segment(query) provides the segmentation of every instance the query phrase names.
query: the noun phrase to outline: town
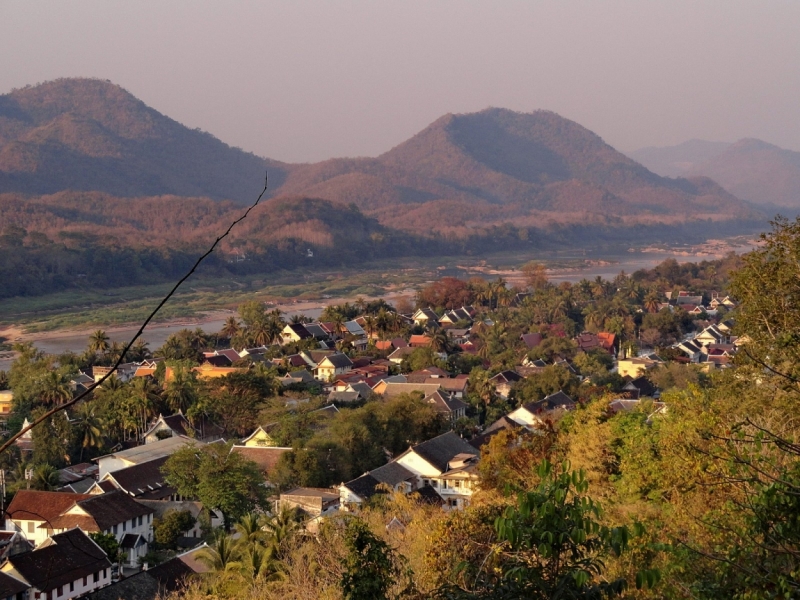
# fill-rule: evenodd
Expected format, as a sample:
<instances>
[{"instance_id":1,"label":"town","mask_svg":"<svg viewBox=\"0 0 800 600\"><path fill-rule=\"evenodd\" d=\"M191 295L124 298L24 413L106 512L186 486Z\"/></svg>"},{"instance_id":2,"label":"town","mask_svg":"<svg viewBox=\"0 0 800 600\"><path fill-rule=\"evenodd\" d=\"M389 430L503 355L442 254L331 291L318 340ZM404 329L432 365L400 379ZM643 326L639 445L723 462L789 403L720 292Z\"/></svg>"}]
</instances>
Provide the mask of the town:
<instances>
[{"instance_id":1,"label":"town","mask_svg":"<svg viewBox=\"0 0 800 600\"><path fill-rule=\"evenodd\" d=\"M383 497L399 494L444 512L464 510L486 478L481 454L545 437L578 407L601 401L607 414L635 412L656 420L670 410L661 393L729 367L744 339L733 334L736 300L707 286L723 283L716 270L737 259L731 255L722 262L680 265L669 260L649 272L554 286L541 265L526 264L527 288L513 289L503 281L441 279L418 291L415 310L403 314L381 299L328 306L318 321L268 310L262 302L248 302L216 333L182 330L153 353L144 342L135 343L124 357L102 330L95 331L83 355L46 356L29 344L17 345L18 359L1 380L0 409L6 434L26 427L45 411L91 390L86 399L23 434L3 461L2 482L8 498L1 541L0 598L89 598L152 597L178 589L195 574L219 570L238 552L239 560L256 561L255 573L280 571L281 537L298 530L315 536L327 520L360 512ZM409 524L395 516L385 527L403 529ZM254 557L258 544L271 550Z\"/></svg>"}]
</instances>

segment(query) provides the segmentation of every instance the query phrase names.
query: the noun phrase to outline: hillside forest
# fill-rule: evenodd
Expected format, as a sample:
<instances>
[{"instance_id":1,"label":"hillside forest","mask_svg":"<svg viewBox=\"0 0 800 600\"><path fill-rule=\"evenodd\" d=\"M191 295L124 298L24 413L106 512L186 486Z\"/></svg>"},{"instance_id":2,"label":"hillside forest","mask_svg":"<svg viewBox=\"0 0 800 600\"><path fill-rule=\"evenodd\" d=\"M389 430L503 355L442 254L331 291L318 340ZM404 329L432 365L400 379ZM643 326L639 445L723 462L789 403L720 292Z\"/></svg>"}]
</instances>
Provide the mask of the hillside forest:
<instances>
[{"instance_id":1,"label":"hillside forest","mask_svg":"<svg viewBox=\"0 0 800 600\"><path fill-rule=\"evenodd\" d=\"M223 513L232 532L208 530L210 572L190 584L180 597L197 598L664 598L792 598L800 594L798 507L800 468L795 411L798 398L800 221L776 220L760 248L744 256L697 264L668 261L654 269L614 278L553 285L534 264L527 269L529 297L517 305L504 282L441 280L420 291L418 305L442 309L472 302L484 323L473 335L477 354L451 352L444 362L429 348L416 349L399 368L405 372L431 367L469 375L468 414L455 428L467 440L514 407L564 389L579 406L535 433L502 432L481 448L480 486L466 510L445 512L410 495L378 494L356 513L326 520L315 535L306 534L293 513L258 514L269 507L267 494L247 461L226 462L224 446L167 463L168 478L178 484L186 467L208 474L192 490ZM98 455L118 442L137 437L152 416L180 409L197 425L214 422L234 436L244 436L260 424L276 423L274 434L281 445L291 447L269 476L278 491L296 486L329 487L383 464L388 456L444 430L442 419L416 395L367 400L326 417L314 411L325 403L312 387L279 386L276 379L293 368L280 358L304 349L299 345L272 346L267 361L251 364L245 373L199 382L191 374L204 349L272 342L284 318L255 302L244 304L220 332L182 331L153 353L165 358L152 381L144 377L127 384L111 379L88 400L33 432L31 466L12 454L2 456L3 467L15 474L34 467L36 488L52 489L55 468ZM1 382L14 390L17 422L71 396L66 382L81 368L111 363L122 349L97 330L84 353L46 356L27 345ZM678 359L669 348L685 334L707 325L706 316L658 308L675 288L702 295L715 290L735 297L738 308L723 316L745 342L730 368L708 370ZM608 410L623 383L602 353L579 353L570 337L584 330L615 332L628 352L649 348L665 360L649 377L661 390L666 410L658 411L648 401L629 412ZM329 308L323 319L342 321L362 314L380 339L411 333L385 302L358 302ZM549 363L540 373L516 383L505 401L486 383L489 376L514 365L526 355ZM545 341L531 350L520 344L520 333L541 332ZM151 354L143 342L126 359L135 361ZM341 350L357 357L346 336L337 342ZM164 531L161 557L174 552ZM363 354L380 355L371 344Z\"/></svg>"}]
</instances>

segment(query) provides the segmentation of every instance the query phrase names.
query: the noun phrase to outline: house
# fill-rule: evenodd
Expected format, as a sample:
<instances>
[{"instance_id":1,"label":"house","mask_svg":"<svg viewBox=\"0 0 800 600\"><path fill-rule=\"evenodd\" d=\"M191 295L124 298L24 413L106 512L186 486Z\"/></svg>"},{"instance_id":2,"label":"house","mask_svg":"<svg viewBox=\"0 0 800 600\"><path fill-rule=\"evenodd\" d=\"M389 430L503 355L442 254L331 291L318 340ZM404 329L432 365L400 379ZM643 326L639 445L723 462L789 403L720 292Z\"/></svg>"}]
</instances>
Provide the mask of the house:
<instances>
[{"instance_id":1,"label":"house","mask_svg":"<svg viewBox=\"0 0 800 600\"><path fill-rule=\"evenodd\" d=\"M521 334L520 338L521 340L529 350L534 348L540 345L543 341L543 337L541 333L535 332L533 333L527 333Z\"/></svg>"},{"instance_id":2,"label":"house","mask_svg":"<svg viewBox=\"0 0 800 600\"><path fill-rule=\"evenodd\" d=\"M391 352L399 348L403 348L408 347L408 343L402 338L394 338L390 340L381 340L375 341L375 345L376 349L382 351Z\"/></svg>"},{"instance_id":3,"label":"house","mask_svg":"<svg viewBox=\"0 0 800 600\"><path fill-rule=\"evenodd\" d=\"M696 335L693 339L694 342L703 346L708 346L714 344L725 344L729 342L729 336L716 325L710 325Z\"/></svg>"},{"instance_id":4,"label":"house","mask_svg":"<svg viewBox=\"0 0 800 600\"><path fill-rule=\"evenodd\" d=\"M412 348L420 348L429 347L431 344L432 338L427 335L411 335L409 341L409 346Z\"/></svg>"},{"instance_id":5,"label":"house","mask_svg":"<svg viewBox=\"0 0 800 600\"><path fill-rule=\"evenodd\" d=\"M449 421L452 427L461 418L466 416L466 409L468 405L464 402L445 390L440 389L425 397L424 401L433 405L438 413L444 415Z\"/></svg>"},{"instance_id":6,"label":"house","mask_svg":"<svg viewBox=\"0 0 800 600\"><path fill-rule=\"evenodd\" d=\"M285 326L281 332L281 343L284 344L300 342L315 338L307 329L303 323L290 323Z\"/></svg>"},{"instance_id":7,"label":"house","mask_svg":"<svg viewBox=\"0 0 800 600\"><path fill-rule=\"evenodd\" d=\"M489 379L489 380L494 386L497 394L504 398L508 398L513 384L523 379L523 377L514 371L510 370L504 370Z\"/></svg>"},{"instance_id":8,"label":"house","mask_svg":"<svg viewBox=\"0 0 800 600\"><path fill-rule=\"evenodd\" d=\"M293 508L297 508L305 514L312 517L318 517L329 513L338 510L340 502L340 495L338 490L329 488L318 488L298 487L281 493L277 502L277 507L279 511L282 507Z\"/></svg>"},{"instance_id":9,"label":"house","mask_svg":"<svg viewBox=\"0 0 800 600\"><path fill-rule=\"evenodd\" d=\"M176 414L165 417L160 414L155 422L143 435L143 439L145 444L156 442L167 437L184 436L194 438L199 437L199 433L191 425L186 417L180 411Z\"/></svg>"},{"instance_id":10,"label":"house","mask_svg":"<svg viewBox=\"0 0 800 600\"><path fill-rule=\"evenodd\" d=\"M70 599L82 596L111 583L111 563L104 551L78 527L58 534L53 535L34 551L10 557L0 567L0 571L4 576L4 593L20 598ZM19 585L9 589L7 576L19 582Z\"/></svg>"},{"instance_id":11,"label":"house","mask_svg":"<svg viewBox=\"0 0 800 600\"><path fill-rule=\"evenodd\" d=\"M446 508L450 509L463 508L468 503L477 480L475 468L480 453L452 431L412 447L389 463L339 486L340 496L340 509L351 510L386 488L407 493L423 490L426 486L433 488L442 499Z\"/></svg>"},{"instance_id":12,"label":"house","mask_svg":"<svg viewBox=\"0 0 800 600\"><path fill-rule=\"evenodd\" d=\"M9 390L2 390L0 393L0 418L4 418L8 416L12 411L13 401L13 391Z\"/></svg>"},{"instance_id":13,"label":"house","mask_svg":"<svg viewBox=\"0 0 800 600\"><path fill-rule=\"evenodd\" d=\"M469 385L469 379L466 377L446 378L428 378L422 383L429 384L437 384L444 390L448 392L456 398L461 399L466 395Z\"/></svg>"},{"instance_id":14,"label":"house","mask_svg":"<svg viewBox=\"0 0 800 600\"><path fill-rule=\"evenodd\" d=\"M415 349L409 346L405 347L398 348L391 353L388 357L389 361L395 364L400 364L412 354Z\"/></svg>"},{"instance_id":15,"label":"house","mask_svg":"<svg viewBox=\"0 0 800 600\"><path fill-rule=\"evenodd\" d=\"M153 512L153 520L161 520L169 513L187 511L196 519L194 525L189 529L181 532L181 537L194 538L196 541L195 545L199 544L203 535L202 526L200 519L203 516L204 508L202 503L197 501L183 500L139 500L139 503L154 511ZM212 510L208 516L212 527L217 527L223 525L223 520ZM192 539L187 541L192 544Z\"/></svg>"},{"instance_id":16,"label":"house","mask_svg":"<svg viewBox=\"0 0 800 600\"><path fill-rule=\"evenodd\" d=\"M167 455L159 458L108 473L101 477L87 492L94 495L101 494L115 490L120 490L137 500L150 500L167 501L179 499L177 491L167 483L161 469L169 458Z\"/></svg>"},{"instance_id":17,"label":"house","mask_svg":"<svg viewBox=\"0 0 800 600\"><path fill-rule=\"evenodd\" d=\"M660 396L660 392L656 386L645 376L640 376L626 383L622 390L626 392L631 392L634 398L637 399L645 397L657 398Z\"/></svg>"},{"instance_id":18,"label":"house","mask_svg":"<svg viewBox=\"0 0 800 600\"><path fill-rule=\"evenodd\" d=\"M379 394L388 399L403 394L408 394L418 392L425 396L434 393L440 389L439 383L426 384L420 383L396 383L385 380L376 385L373 391L377 394Z\"/></svg>"},{"instance_id":19,"label":"house","mask_svg":"<svg viewBox=\"0 0 800 600\"><path fill-rule=\"evenodd\" d=\"M197 367L194 367L192 370L196 375L198 379L209 379L223 377L233 374L246 372L248 368L226 367L218 367L206 362ZM165 380L168 381L171 379L171 371L170 367L167 367L165 373Z\"/></svg>"},{"instance_id":20,"label":"house","mask_svg":"<svg viewBox=\"0 0 800 600\"><path fill-rule=\"evenodd\" d=\"M580 351L586 352L590 352L594 350L603 350L612 355L616 355L616 337L613 333L603 332L593 333L585 331L574 339Z\"/></svg>"},{"instance_id":21,"label":"house","mask_svg":"<svg viewBox=\"0 0 800 600\"><path fill-rule=\"evenodd\" d=\"M171 455L178 450L189 444L203 445L204 443L185 436L174 436L159 441L106 455L93 459L99 466L99 478L101 479L108 473L153 460Z\"/></svg>"},{"instance_id":22,"label":"house","mask_svg":"<svg viewBox=\"0 0 800 600\"><path fill-rule=\"evenodd\" d=\"M468 310L464 308L460 308L458 309L450 310L445 312L438 322L443 327L452 327L461 322L472 323L472 316Z\"/></svg>"},{"instance_id":23,"label":"house","mask_svg":"<svg viewBox=\"0 0 800 600\"><path fill-rule=\"evenodd\" d=\"M341 374L349 372L353 366L351 359L347 355L340 353L336 353L324 357L317 365L315 369L315 375L318 380L323 381L333 381L335 376Z\"/></svg>"},{"instance_id":24,"label":"house","mask_svg":"<svg viewBox=\"0 0 800 600\"><path fill-rule=\"evenodd\" d=\"M630 357L632 358L620 359L617 363L617 369L620 376L624 377L629 376L633 378L639 377L647 371L663 364L662 361L646 357Z\"/></svg>"},{"instance_id":25,"label":"house","mask_svg":"<svg viewBox=\"0 0 800 600\"><path fill-rule=\"evenodd\" d=\"M471 439L468 443L476 449L480 449L484 444L488 443L490 439L502 431L516 431L522 428L522 425L511 419L507 416L502 416L496 421L484 429L484 431Z\"/></svg>"},{"instance_id":26,"label":"house","mask_svg":"<svg viewBox=\"0 0 800 600\"><path fill-rule=\"evenodd\" d=\"M17 531L0 531L0 562L11 556L31 551L34 547L32 543L28 541L22 533ZM7 598L0 592L0 598Z\"/></svg>"},{"instance_id":27,"label":"house","mask_svg":"<svg viewBox=\"0 0 800 600\"><path fill-rule=\"evenodd\" d=\"M267 482L270 474L274 469L283 455L293 449L289 447L268 447L244 446L234 445L230 450L242 456L242 457L255 463L264 475Z\"/></svg>"},{"instance_id":28,"label":"house","mask_svg":"<svg viewBox=\"0 0 800 600\"><path fill-rule=\"evenodd\" d=\"M188 578L196 573L179 557L175 557L157 566L143 570L93 592L84 597L88 600L158 600L162 598L173 596L172 592L180 591L187 582Z\"/></svg>"},{"instance_id":29,"label":"house","mask_svg":"<svg viewBox=\"0 0 800 600\"><path fill-rule=\"evenodd\" d=\"M127 542L127 563L131 566L137 566L139 558L147 553L147 545L152 539L152 510L140 504L121 490L99 495L71 494L60 492L50 492L27 490L20 490L14 497L8 509L7 529L20 532L36 547L42 546L53 533L60 533L78 527L88 533L101 532L115 535L119 543Z\"/></svg>"},{"instance_id":30,"label":"house","mask_svg":"<svg viewBox=\"0 0 800 600\"><path fill-rule=\"evenodd\" d=\"M546 397L540 401L530 402L513 411L507 415L509 419L529 429L536 429L547 420L555 420L561 413L575 409L576 403L562 391L559 391Z\"/></svg>"},{"instance_id":31,"label":"house","mask_svg":"<svg viewBox=\"0 0 800 600\"><path fill-rule=\"evenodd\" d=\"M78 501L90 498L89 494L78 494L62 492L47 492L31 490L20 490L14 496L6 511L5 530L19 532L37 548L48 539L48 526L52 530L51 523L63 512L67 510Z\"/></svg>"},{"instance_id":32,"label":"house","mask_svg":"<svg viewBox=\"0 0 800 600\"><path fill-rule=\"evenodd\" d=\"M297 385L308 385L317 383L312 374L307 369L301 369L287 373L278 379L282 386Z\"/></svg>"},{"instance_id":33,"label":"house","mask_svg":"<svg viewBox=\"0 0 800 600\"><path fill-rule=\"evenodd\" d=\"M266 427L261 426L257 427L255 431L247 437L242 440L240 445L247 447L277 447L278 445L276 441L269 434L268 429L273 427L275 423Z\"/></svg>"},{"instance_id":34,"label":"house","mask_svg":"<svg viewBox=\"0 0 800 600\"><path fill-rule=\"evenodd\" d=\"M430 323L437 323L439 318L437 314L433 310L429 308L424 308L417 310L412 316L413 323L424 328Z\"/></svg>"},{"instance_id":35,"label":"house","mask_svg":"<svg viewBox=\"0 0 800 600\"><path fill-rule=\"evenodd\" d=\"M687 357L690 362L695 363L699 361L703 348L701 345L690 340L686 340L674 345L673 348L674 348L680 351Z\"/></svg>"}]
</instances>

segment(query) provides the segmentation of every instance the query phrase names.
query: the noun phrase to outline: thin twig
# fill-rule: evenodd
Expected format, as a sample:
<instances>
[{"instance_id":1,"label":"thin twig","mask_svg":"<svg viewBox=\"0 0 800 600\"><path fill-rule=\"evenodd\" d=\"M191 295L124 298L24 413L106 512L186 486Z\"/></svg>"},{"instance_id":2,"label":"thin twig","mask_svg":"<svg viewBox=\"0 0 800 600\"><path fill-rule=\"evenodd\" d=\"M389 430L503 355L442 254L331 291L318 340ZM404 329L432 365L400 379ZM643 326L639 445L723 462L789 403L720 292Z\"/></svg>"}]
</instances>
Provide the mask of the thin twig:
<instances>
[{"instance_id":1,"label":"thin twig","mask_svg":"<svg viewBox=\"0 0 800 600\"><path fill-rule=\"evenodd\" d=\"M0 454L7 450L17 439L47 419L61 411L65 410L83 399L115 373L133 344L142 334L145 328L183 283L193 274L200 265L216 248L220 241L227 237L235 225L244 220L249 214L261 201L268 188L268 172L265 176L264 187L254 203L250 205L244 213L230 224L223 234L217 237L207 251L200 256L188 272L180 279L147 317L121 353L109 371L75 398L50 410L35 420L29 425L10 437L7 441L0 445Z\"/></svg>"}]
</instances>

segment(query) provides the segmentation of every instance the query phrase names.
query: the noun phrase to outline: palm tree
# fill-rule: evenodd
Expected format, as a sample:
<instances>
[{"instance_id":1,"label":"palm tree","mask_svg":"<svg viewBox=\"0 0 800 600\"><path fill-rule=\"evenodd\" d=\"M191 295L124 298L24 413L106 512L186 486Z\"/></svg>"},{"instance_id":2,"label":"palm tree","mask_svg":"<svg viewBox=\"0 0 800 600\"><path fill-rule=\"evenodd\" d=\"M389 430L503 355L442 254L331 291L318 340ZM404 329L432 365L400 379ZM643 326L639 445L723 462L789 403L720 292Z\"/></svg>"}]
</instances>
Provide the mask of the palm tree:
<instances>
[{"instance_id":1,"label":"palm tree","mask_svg":"<svg viewBox=\"0 0 800 600\"><path fill-rule=\"evenodd\" d=\"M141 437L141 434L145 431L149 418L154 415L154 410L157 404L161 400L157 387L151 378L147 377L136 377L130 387L130 394L128 404L130 411L135 417L136 421L137 437Z\"/></svg>"},{"instance_id":2,"label":"palm tree","mask_svg":"<svg viewBox=\"0 0 800 600\"><path fill-rule=\"evenodd\" d=\"M104 421L95 414L95 407L84 402L74 411L78 421L74 426L78 438L81 444L80 459L82 463L85 449L91 447L98 448L102 446L103 442L102 430L104 429Z\"/></svg>"},{"instance_id":3,"label":"palm tree","mask_svg":"<svg viewBox=\"0 0 800 600\"><path fill-rule=\"evenodd\" d=\"M148 342L142 339L138 339L132 346L129 351L128 354L129 359L133 361L138 362L148 359L152 357Z\"/></svg>"},{"instance_id":4,"label":"palm tree","mask_svg":"<svg viewBox=\"0 0 800 600\"><path fill-rule=\"evenodd\" d=\"M252 512L243 516L234 526L235 531L240 535L238 542L246 546L261 543L265 538L265 532L262 527L261 518L258 514Z\"/></svg>"},{"instance_id":5,"label":"palm tree","mask_svg":"<svg viewBox=\"0 0 800 600\"><path fill-rule=\"evenodd\" d=\"M109 338L103 330L98 329L90 336L88 348L90 352L97 354L98 353L105 353L109 347Z\"/></svg>"},{"instance_id":6,"label":"palm tree","mask_svg":"<svg viewBox=\"0 0 800 600\"><path fill-rule=\"evenodd\" d=\"M449 337L446 330L439 328L431 336L431 340L430 345L432 350L437 353L443 353L448 351L451 346Z\"/></svg>"},{"instance_id":7,"label":"palm tree","mask_svg":"<svg viewBox=\"0 0 800 600\"><path fill-rule=\"evenodd\" d=\"M195 401L197 396L195 388L194 381L185 369L177 368L173 370L171 379L166 385L164 393L164 398L171 409L175 412L181 411L185 412Z\"/></svg>"},{"instance_id":8,"label":"palm tree","mask_svg":"<svg viewBox=\"0 0 800 600\"><path fill-rule=\"evenodd\" d=\"M659 294L655 290L648 292L644 299L644 308L649 312L653 313L657 312L660 302Z\"/></svg>"},{"instance_id":9,"label":"palm tree","mask_svg":"<svg viewBox=\"0 0 800 600\"><path fill-rule=\"evenodd\" d=\"M294 508L290 508L283 504L278 512L262 521L262 529L267 535L268 543L274 547L278 553L285 540L295 534L300 528L300 519L299 512Z\"/></svg>"},{"instance_id":10,"label":"palm tree","mask_svg":"<svg viewBox=\"0 0 800 600\"><path fill-rule=\"evenodd\" d=\"M69 386L64 377L54 371L49 371L43 378L39 396L42 401L47 404L60 404L72 398L72 393Z\"/></svg>"},{"instance_id":11,"label":"palm tree","mask_svg":"<svg viewBox=\"0 0 800 600\"><path fill-rule=\"evenodd\" d=\"M31 483L34 488L41 491L54 491L61 485L60 476L56 468L48 464L41 464L34 468L33 478Z\"/></svg>"},{"instance_id":12,"label":"palm tree","mask_svg":"<svg viewBox=\"0 0 800 600\"><path fill-rule=\"evenodd\" d=\"M197 558L212 570L216 572L225 572L234 570L238 570L242 566L240 562L236 560L237 556L237 551L235 542L232 537L220 532L215 537L211 545L203 548L197 552Z\"/></svg>"},{"instance_id":13,"label":"palm tree","mask_svg":"<svg viewBox=\"0 0 800 600\"><path fill-rule=\"evenodd\" d=\"M232 315L227 318L222 327L220 331L220 335L226 338L231 339L237 334L241 331L241 327L238 321L235 316Z\"/></svg>"}]
</instances>

